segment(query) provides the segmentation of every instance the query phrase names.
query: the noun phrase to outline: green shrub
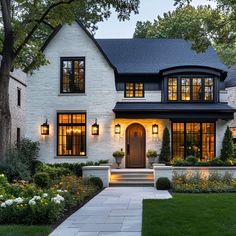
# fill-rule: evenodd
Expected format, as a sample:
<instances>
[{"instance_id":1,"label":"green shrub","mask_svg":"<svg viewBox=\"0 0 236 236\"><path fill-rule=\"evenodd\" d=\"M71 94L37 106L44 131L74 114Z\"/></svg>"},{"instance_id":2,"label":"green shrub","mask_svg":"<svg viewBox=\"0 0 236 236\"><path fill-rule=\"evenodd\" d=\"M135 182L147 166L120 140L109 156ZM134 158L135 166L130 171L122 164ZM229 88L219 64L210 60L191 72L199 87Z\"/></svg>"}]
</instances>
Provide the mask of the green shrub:
<instances>
[{"instance_id":1,"label":"green shrub","mask_svg":"<svg viewBox=\"0 0 236 236\"><path fill-rule=\"evenodd\" d=\"M101 189L103 188L103 184L102 180L98 177L90 177L89 179L89 183L95 186L95 187L99 187L97 188Z\"/></svg>"},{"instance_id":2,"label":"green shrub","mask_svg":"<svg viewBox=\"0 0 236 236\"><path fill-rule=\"evenodd\" d=\"M227 128L223 139L221 152L220 159L223 161L227 161L228 159L232 159L233 157L233 139L231 130L230 130L228 126Z\"/></svg>"},{"instance_id":3,"label":"green shrub","mask_svg":"<svg viewBox=\"0 0 236 236\"><path fill-rule=\"evenodd\" d=\"M14 179L21 180L31 180L33 175L35 171L36 166L40 163L37 159L39 150L39 144L38 142L34 142L28 139L22 139L20 143L14 145L8 150L4 159L0 164L0 172L4 173L7 177L9 181L13 181Z\"/></svg>"},{"instance_id":4,"label":"green shrub","mask_svg":"<svg viewBox=\"0 0 236 236\"><path fill-rule=\"evenodd\" d=\"M166 163L170 162L171 157L170 146L170 136L169 129L166 127L164 130L163 134L163 138L161 152L159 157L159 161L162 162Z\"/></svg>"},{"instance_id":5,"label":"green shrub","mask_svg":"<svg viewBox=\"0 0 236 236\"><path fill-rule=\"evenodd\" d=\"M210 166L223 166L224 164L224 162L219 158L215 158L210 161L209 162Z\"/></svg>"},{"instance_id":6,"label":"green shrub","mask_svg":"<svg viewBox=\"0 0 236 236\"><path fill-rule=\"evenodd\" d=\"M165 177L161 177L157 179L156 184L156 188L159 190L169 190L171 187L171 183L169 179Z\"/></svg>"},{"instance_id":7,"label":"green shrub","mask_svg":"<svg viewBox=\"0 0 236 236\"><path fill-rule=\"evenodd\" d=\"M157 151L152 149L149 149L146 155L149 159L150 158L154 157L154 158L158 156Z\"/></svg>"},{"instance_id":8,"label":"green shrub","mask_svg":"<svg viewBox=\"0 0 236 236\"><path fill-rule=\"evenodd\" d=\"M44 189L49 187L50 183L50 178L48 173L44 172L37 172L34 176L34 183L39 187Z\"/></svg>"},{"instance_id":9,"label":"green shrub","mask_svg":"<svg viewBox=\"0 0 236 236\"><path fill-rule=\"evenodd\" d=\"M118 151L113 152L113 154L112 154L114 158L119 157L123 158L125 154L122 150L118 150Z\"/></svg>"},{"instance_id":10,"label":"green shrub","mask_svg":"<svg viewBox=\"0 0 236 236\"><path fill-rule=\"evenodd\" d=\"M194 164L193 165L199 161L199 159L197 157L193 156L189 156L186 158L186 162L190 163Z\"/></svg>"},{"instance_id":11,"label":"green shrub","mask_svg":"<svg viewBox=\"0 0 236 236\"><path fill-rule=\"evenodd\" d=\"M64 176L71 175L72 173L69 168L61 167L51 166L47 164L43 164L42 166L41 164L37 170L37 172L44 172L48 174L51 180L53 180L57 179L62 176Z\"/></svg>"}]
</instances>

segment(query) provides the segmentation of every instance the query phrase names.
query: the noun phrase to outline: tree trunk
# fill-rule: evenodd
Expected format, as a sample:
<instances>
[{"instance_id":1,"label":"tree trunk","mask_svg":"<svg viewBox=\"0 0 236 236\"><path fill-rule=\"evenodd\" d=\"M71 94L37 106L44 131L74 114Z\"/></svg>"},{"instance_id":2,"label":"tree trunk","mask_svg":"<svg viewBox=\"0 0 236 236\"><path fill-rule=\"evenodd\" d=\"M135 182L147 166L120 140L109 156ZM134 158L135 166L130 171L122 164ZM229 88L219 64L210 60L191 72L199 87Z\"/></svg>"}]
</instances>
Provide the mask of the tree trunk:
<instances>
[{"instance_id":1,"label":"tree trunk","mask_svg":"<svg viewBox=\"0 0 236 236\"><path fill-rule=\"evenodd\" d=\"M11 128L11 118L9 102L9 78L10 70L7 63L4 62L6 61L2 61L0 71L0 162L4 157L6 152L10 144Z\"/></svg>"}]
</instances>

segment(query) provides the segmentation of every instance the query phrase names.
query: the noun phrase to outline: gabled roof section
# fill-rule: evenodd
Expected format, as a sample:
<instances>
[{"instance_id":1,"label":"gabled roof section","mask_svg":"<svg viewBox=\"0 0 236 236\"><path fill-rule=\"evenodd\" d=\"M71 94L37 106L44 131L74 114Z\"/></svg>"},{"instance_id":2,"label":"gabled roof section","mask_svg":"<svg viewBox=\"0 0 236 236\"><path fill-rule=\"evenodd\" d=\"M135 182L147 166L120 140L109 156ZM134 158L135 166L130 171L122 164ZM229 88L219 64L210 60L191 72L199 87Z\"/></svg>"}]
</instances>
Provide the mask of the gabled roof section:
<instances>
[{"instance_id":1,"label":"gabled roof section","mask_svg":"<svg viewBox=\"0 0 236 236\"><path fill-rule=\"evenodd\" d=\"M192 44L191 42L180 39L97 39L97 41L113 65L117 68L117 72L121 74L157 74L164 70L177 67L191 66L208 68L217 70L223 72L227 71L227 67L220 61L214 49L210 47L203 53L198 53L191 48Z\"/></svg>"},{"instance_id":2,"label":"gabled roof section","mask_svg":"<svg viewBox=\"0 0 236 236\"><path fill-rule=\"evenodd\" d=\"M108 63L116 72L116 67L112 64L110 60L105 53L101 47L98 43L93 36L86 28L82 23L80 20L76 20L76 21L78 24L83 30L87 35L94 43L97 47ZM62 25L55 28L55 29L48 38L45 42L41 48L41 51L44 51L51 41L60 30L62 27Z\"/></svg>"},{"instance_id":3,"label":"gabled roof section","mask_svg":"<svg viewBox=\"0 0 236 236\"><path fill-rule=\"evenodd\" d=\"M235 87L236 85L236 64L234 65L228 70L228 74L227 77L224 82L225 84L226 89L228 87Z\"/></svg>"}]
</instances>

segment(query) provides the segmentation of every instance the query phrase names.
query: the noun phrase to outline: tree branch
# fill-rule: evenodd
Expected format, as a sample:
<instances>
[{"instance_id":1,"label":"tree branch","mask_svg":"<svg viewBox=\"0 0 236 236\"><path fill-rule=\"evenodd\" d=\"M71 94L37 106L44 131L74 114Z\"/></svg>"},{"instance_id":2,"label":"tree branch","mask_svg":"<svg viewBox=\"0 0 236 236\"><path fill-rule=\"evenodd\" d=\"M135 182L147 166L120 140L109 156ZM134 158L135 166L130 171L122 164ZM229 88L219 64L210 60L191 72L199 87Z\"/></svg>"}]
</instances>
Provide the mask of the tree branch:
<instances>
[{"instance_id":1,"label":"tree branch","mask_svg":"<svg viewBox=\"0 0 236 236\"><path fill-rule=\"evenodd\" d=\"M37 22L32 29L28 34L22 43L23 44L20 44L18 48L17 48L15 52L15 56L17 56L26 44L28 43L32 36L38 28L40 24L44 22L45 19L52 10L60 5L66 4L70 4L74 1L76 0L71 0L65 1L61 0L63 1L58 1L60 2L55 3L48 7L41 17ZM0 0L2 1L4 0Z\"/></svg>"}]
</instances>

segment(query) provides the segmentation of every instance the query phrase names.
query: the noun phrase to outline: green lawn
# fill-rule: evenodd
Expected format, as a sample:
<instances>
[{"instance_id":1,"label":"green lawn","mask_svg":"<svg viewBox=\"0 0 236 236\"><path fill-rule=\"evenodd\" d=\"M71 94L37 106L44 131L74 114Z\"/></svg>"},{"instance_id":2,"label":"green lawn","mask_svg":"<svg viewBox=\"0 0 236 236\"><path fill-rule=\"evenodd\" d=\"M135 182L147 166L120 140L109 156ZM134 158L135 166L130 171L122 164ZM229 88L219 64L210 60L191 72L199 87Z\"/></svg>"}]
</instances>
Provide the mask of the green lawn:
<instances>
[{"instance_id":1,"label":"green lawn","mask_svg":"<svg viewBox=\"0 0 236 236\"><path fill-rule=\"evenodd\" d=\"M49 234L52 230L51 230L50 226L33 226L15 225L0 225L0 236L48 236Z\"/></svg>"},{"instance_id":2,"label":"green lawn","mask_svg":"<svg viewBox=\"0 0 236 236\"><path fill-rule=\"evenodd\" d=\"M236 235L236 194L175 194L173 199L163 200L144 200L143 209L143 215L142 236L200 236L229 236Z\"/></svg>"}]
</instances>

